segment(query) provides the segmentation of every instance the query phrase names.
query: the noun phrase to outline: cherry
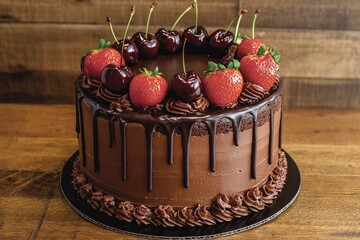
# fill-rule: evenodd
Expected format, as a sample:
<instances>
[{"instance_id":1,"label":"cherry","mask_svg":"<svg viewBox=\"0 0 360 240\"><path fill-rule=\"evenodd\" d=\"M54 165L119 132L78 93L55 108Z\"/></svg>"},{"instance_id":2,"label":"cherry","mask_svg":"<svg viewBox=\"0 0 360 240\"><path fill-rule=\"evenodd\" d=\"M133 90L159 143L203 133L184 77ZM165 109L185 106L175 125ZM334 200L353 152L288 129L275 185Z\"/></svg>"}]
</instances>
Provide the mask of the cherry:
<instances>
[{"instance_id":1,"label":"cherry","mask_svg":"<svg viewBox=\"0 0 360 240\"><path fill-rule=\"evenodd\" d=\"M213 32L209 37L209 45L211 49L210 54L211 56L216 57L221 57L225 55L230 46L234 40L234 34L230 31L229 30L231 26L235 20L238 16L238 14L236 14L232 19L228 25L226 30L224 29L219 29Z\"/></svg>"},{"instance_id":2,"label":"cherry","mask_svg":"<svg viewBox=\"0 0 360 240\"><path fill-rule=\"evenodd\" d=\"M149 13L146 27L146 31L145 33L141 32L138 32L133 35L131 39L134 41L137 46L139 50L139 55L141 59L147 59L155 57L159 49L160 45L160 44L156 37L152 34L148 33L148 31L151 15L156 5L156 2L154 2L150 5L150 9Z\"/></svg>"},{"instance_id":3,"label":"cherry","mask_svg":"<svg viewBox=\"0 0 360 240\"><path fill-rule=\"evenodd\" d=\"M125 65L121 65L120 68L112 64L108 64L103 70L101 74L101 80L106 88L111 91L117 93L123 94L123 93L127 92L129 85L130 82L133 76L131 70Z\"/></svg>"},{"instance_id":4,"label":"cherry","mask_svg":"<svg viewBox=\"0 0 360 240\"><path fill-rule=\"evenodd\" d=\"M120 52L122 56L125 60L126 64L131 66L135 65L138 61L139 55L139 51L137 45L131 40L126 38L128 30L129 27L134 14L135 14L135 6L134 4L131 8L131 12L127 26L125 29L124 36L122 40L118 41L113 30L110 17L107 18L107 22L109 23L110 29L115 40L111 47L115 49L119 52Z\"/></svg>"},{"instance_id":5,"label":"cherry","mask_svg":"<svg viewBox=\"0 0 360 240\"><path fill-rule=\"evenodd\" d=\"M187 52L194 53L201 53L206 42L208 37L208 34L206 30L203 26L198 25L198 7L197 2L198 1L194 0L195 10L195 15L196 13L195 20L195 25L188 28L184 30L183 35L184 40L186 38L188 42L188 46L186 50Z\"/></svg>"},{"instance_id":6,"label":"cherry","mask_svg":"<svg viewBox=\"0 0 360 240\"><path fill-rule=\"evenodd\" d=\"M175 74L171 79L171 86L172 90L176 97L184 101L185 102L190 103L202 96L202 90L203 88L201 79L199 75L193 71L186 71L185 64L185 47L187 39L185 39L184 42L182 56L183 67L183 71L184 72Z\"/></svg>"},{"instance_id":7,"label":"cherry","mask_svg":"<svg viewBox=\"0 0 360 240\"><path fill-rule=\"evenodd\" d=\"M182 41L181 37L178 31L174 31L174 29L177 24L182 17L193 8L194 8L194 4L191 4L177 19L171 29L171 30L167 31L166 29L162 28L159 29L155 35L158 40L159 40L160 44L160 50L165 53L175 53L181 47Z\"/></svg>"},{"instance_id":8,"label":"cherry","mask_svg":"<svg viewBox=\"0 0 360 240\"><path fill-rule=\"evenodd\" d=\"M122 55L126 63L126 65L130 66L134 66L138 62L139 56L139 50L135 42L130 39L125 39L123 50L123 55ZM120 52L123 44L123 39L119 41L119 44L115 43L112 45L112 49L113 48Z\"/></svg>"}]
</instances>

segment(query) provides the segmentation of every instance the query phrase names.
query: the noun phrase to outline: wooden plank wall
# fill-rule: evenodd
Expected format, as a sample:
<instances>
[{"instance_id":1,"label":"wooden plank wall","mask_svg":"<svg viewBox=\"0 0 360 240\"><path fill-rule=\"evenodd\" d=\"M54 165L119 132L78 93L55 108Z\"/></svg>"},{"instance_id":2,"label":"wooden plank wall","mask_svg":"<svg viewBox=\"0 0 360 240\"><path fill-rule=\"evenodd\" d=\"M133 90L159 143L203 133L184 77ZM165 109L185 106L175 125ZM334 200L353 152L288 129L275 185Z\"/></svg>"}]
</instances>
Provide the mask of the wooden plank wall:
<instances>
[{"instance_id":1,"label":"wooden plank wall","mask_svg":"<svg viewBox=\"0 0 360 240\"><path fill-rule=\"evenodd\" d=\"M286 96L287 106L292 107L360 108L360 67L360 19L358 15L360 8L360 0L345 0L340 3L336 0L274 0L270 1L258 0L225 0L219 1L199 0L200 10L200 23L206 26L210 32L219 27L223 27L240 7L249 11L242 23L242 32L249 34L253 13L256 8L260 8L262 12L257 21L256 35L267 43L276 46L282 57L281 74L286 84ZM111 16L117 33L120 36L127 21L130 5L136 3L137 11L129 34L144 29L149 5L151 1L135 0L112 1L108 0L45 0L39 1L5 0L0 2L0 102L30 102L69 103L73 101L73 81L79 73L79 60L84 51L95 46L99 38L112 39L105 20L106 16ZM158 6L151 21L151 30L155 32L158 27L170 27L177 15L192 1L170 0L158 0ZM189 14L179 24L179 28L193 24L194 14Z\"/></svg>"}]
</instances>

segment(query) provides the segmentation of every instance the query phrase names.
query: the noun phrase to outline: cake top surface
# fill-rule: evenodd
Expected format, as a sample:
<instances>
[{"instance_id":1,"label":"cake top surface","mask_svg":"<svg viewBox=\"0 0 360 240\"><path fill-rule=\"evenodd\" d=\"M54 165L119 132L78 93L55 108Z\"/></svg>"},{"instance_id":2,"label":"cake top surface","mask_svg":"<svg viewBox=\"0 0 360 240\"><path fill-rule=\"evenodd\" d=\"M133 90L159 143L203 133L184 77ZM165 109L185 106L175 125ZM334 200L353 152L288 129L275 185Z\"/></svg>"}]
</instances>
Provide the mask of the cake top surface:
<instances>
[{"instance_id":1,"label":"cake top surface","mask_svg":"<svg viewBox=\"0 0 360 240\"><path fill-rule=\"evenodd\" d=\"M170 30L161 28L154 34L148 32L151 16L157 4L153 2L150 6L145 32L137 32L131 38L126 35L135 11L135 6L131 7L129 20L122 40L117 39L112 27L111 18L107 18L111 32L115 40L113 44L101 39L96 49L87 51L81 60L82 79L81 83L84 90L98 102L117 112L139 111L160 112L171 115L190 116L204 116L209 112L221 114L229 109L246 109L246 107L260 102L265 98L275 92L279 84L280 78L278 74L280 57L272 47L255 38L255 24L259 11L255 11L251 37L242 35L239 28L241 20L247 11L243 9L234 15L226 29L218 29L209 35L205 27L198 24L198 8L196 0L179 16ZM187 28L181 33L174 29L183 16L193 9L195 9L195 25ZM235 34L229 30L236 19Z\"/></svg>"}]
</instances>

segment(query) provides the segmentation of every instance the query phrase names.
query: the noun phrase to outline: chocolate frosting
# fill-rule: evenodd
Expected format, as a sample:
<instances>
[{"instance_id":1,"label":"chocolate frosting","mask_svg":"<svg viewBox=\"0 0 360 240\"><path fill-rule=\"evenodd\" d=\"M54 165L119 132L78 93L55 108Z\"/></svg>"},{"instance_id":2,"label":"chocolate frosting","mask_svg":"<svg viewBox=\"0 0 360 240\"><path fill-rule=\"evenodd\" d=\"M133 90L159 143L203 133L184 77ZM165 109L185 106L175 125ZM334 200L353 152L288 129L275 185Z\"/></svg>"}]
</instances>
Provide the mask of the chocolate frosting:
<instances>
[{"instance_id":1,"label":"chocolate frosting","mask_svg":"<svg viewBox=\"0 0 360 240\"><path fill-rule=\"evenodd\" d=\"M208 208L209 207L198 204L194 212L195 217L204 225L212 225L216 224L216 221L214 216L208 211Z\"/></svg>"},{"instance_id":2,"label":"chocolate frosting","mask_svg":"<svg viewBox=\"0 0 360 240\"><path fill-rule=\"evenodd\" d=\"M110 109L120 113L123 112L129 112L134 111L134 110L129 98L129 94L124 94L114 102L111 102L110 107Z\"/></svg>"},{"instance_id":3,"label":"chocolate frosting","mask_svg":"<svg viewBox=\"0 0 360 240\"><path fill-rule=\"evenodd\" d=\"M179 115L190 115L198 112L202 112L209 106L209 102L206 98L202 96L196 100L191 103L187 103L180 100L176 100L171 98L166 102L166 110L171 113Z\"/></svg>"},{"instance_id":4,"label":"chocolate frosting","mask_svg":"<svg viewBox=\"0 0 360 240\"><path fill-rule=\"evenodd\" d=\"M135 205L128 201L121 201L108 194L103 191L94 189L91 183L89 183L79 167L80 162L78 158L74 162L72 173L74 187L78 192L81 197L87 199L88 203L95 209L102 211L109 215L128 222L136 221L139 225L142 224L147 225L152 224L158 226L170 227L179 226L192 226L213 225L219 222L230 221L235 217L237 218L246 216L253 212L257 212L264 209L266 206L270 205L283 188L286 180L287 170L287 161L284 152L280 151L277 165L269 176L268 180L257 187L249 190L244 193L233 194L229 197L220 193L213 198L210 206L207 206L198 204L194 207L188 206L176 209L172 206L168 205L160 205L155 208L150 208L144 205Z\"/></svg>"},{"instance_id":5,"label":"chocolate frosting","mask_svg":"<svg viewBox=\"0 0 360 240\"><path fill-rule=\"evenodd\" d=\"M99 87L96 95L100 98L106 101L111 103L112 102L117 102L120 97L121 99L121 94L114 93L106 88L103 83Z\"/></svg>"},{"instance_id":6,"label":"chocolate frosting","mask_svg":"<svg viewBox=\"0 0 360 240\"><path fill-rule=\"evenodd\" d=\"M229 202L229 199L225 195L220 193L216 196L213 199L211 207L211 212L216 218L219 222L227 221L231 221L233 218L230 209L231 209L231 205L227 202Z\"/></svg>"},{"instance_id":7,"label":"chocolate frosting","mask_svg":"<svg viewBox=\"0 0 360 240\"><path fill-rule=\"evenodd\" d=\"M266 205L265 204L262 200L263 200L262 195L262 193L258 187L248 191L245 196L244 201L244 202L249 209L255 212L257 212L264 209Z\"/></svg>"},{"instance_id":8,"label":"chocolate frosting","mask_svg":"<svg viewBox=\"0 0 360 240\"><path fill-rule=\"evenodd\" d=\"M133 216L138 224L142 224L147 225L151 223L155 224L154 223L154 221L152 219L154 218L154 214L152 213L151 209L147 207L144 205L138 205L140 206L136 206L133 211Z\"/></svg>"},{"instance_id":9,"label":"chocolate frosting","mask_svg":"<svg viewBox=\"0 0 360 240\"><path fill-rule=\"evenodd\" d=\"M96 95L98 90L98 89L102 83L102 82L96 79L91 78L87 77L84 77L84 79L82 83L82 87L86 90L90 92L92 94Z\"/></svg>"},{"instance_id":10,"label":"chocolate frosting","mask_svg":"<svg viewBox=\"0 0 360 240\"><path fill-rule=\"evenodd\" d=\"M159 223L159 225L161 225L165 227L168 227L181 226L181 224L177 223L175 216L175 212L172 206L168 205L164 206L165 205L160 205L154 210L154 214L156 217L155 221Z\"/></svg>"},{"instance_id":11,"label":"chocolate frosting","mask_svg":"<svg viewBox=\"0 0 360 240\"><path fill-rule=\"evenodd\" d=\"M278 74L277 73L275 81L273 85L270 90L271 91L275 91L278 87L280 83L281 79L280 75Z\"/></svg>"},{"instance_id":12,"label":"chocolate frosting","mask_svg":"<svg viewBox=\"0 0 360 240\"><path fill-rule=\"evenodd\" d=\"M133 215L134 205L129 202L130 201L124 201L126 202L121 202L118 204L118 208L116 211L116 218L121 219L119 220L124 220L128 222L130 222L134 219Z\"/></svg>"},{"instance_id":13,"label":"chocolate frosting","mask_svg":"<svg viewBox=\"0 0 360 240\"><path fill-rule=\"evenodd\" d=\"M234 216L238 218L249 215L250 213L250 211L248 207L244 206L243 202L244 198L241 194L237 194L230 197L229 202L231 206L231 209L230 209Z\"/></svg>"},{"instance_id":14,"label":"chocolate frosting","mask_svg":"<svg viewBox=\"0 0 360 240\"><path fill-rule=\"evenodd\" d=\"M252 104L258 102L263 99L265 95L265 91L262 87L258 85L253 83L248 82L244 84L242 91L240 95L239 102L241 104Z\"/></svg>"}]
</instances>

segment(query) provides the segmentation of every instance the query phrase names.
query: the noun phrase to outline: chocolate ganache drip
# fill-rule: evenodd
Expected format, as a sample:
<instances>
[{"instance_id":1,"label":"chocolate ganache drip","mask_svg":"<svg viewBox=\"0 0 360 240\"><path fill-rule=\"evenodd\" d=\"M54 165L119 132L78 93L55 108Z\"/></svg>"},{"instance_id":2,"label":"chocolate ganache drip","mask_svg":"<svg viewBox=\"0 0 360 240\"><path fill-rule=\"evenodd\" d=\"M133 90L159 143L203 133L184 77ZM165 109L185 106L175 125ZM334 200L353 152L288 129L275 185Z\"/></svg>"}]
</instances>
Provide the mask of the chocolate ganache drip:
<instances>
[{"instance_id":1,"label":"chocolate ganache drip","mask_svg":"<svg viewBox=\"0 0 360 240\"><path fill-rule=\"evenodd\" d=\"M187 103L180 100L170 99L166 102L166 110L171 113L179 115L188 115L193 114L199 112L203 112L209 105L209 101L203 96L190 103Z\"/></svg>"},{"instance_id":2,"label":"chocolate ganache drip","mask_svg":"<svg viewBox=\"0 0 360 240\"><path fill-rule=\"evenodd\" d=\"M113 102L117 102L118 99L121 98L121 94L118 94L113 92L109 90L102 84L101 84L96 95L100 98L106 101L111 103Z\"/></svg>"},{"instance_id":3,"label":"chocolate ganache drip","mask_svg":"<svg viewBox=\"0 0 360 240\"><path fill-rule=\"evenodd\" d=\"M242 104L252 104L258 102L265 97L265 90L260 86L259 85L248 82L246 83L245 83L239 99L239 103Z\"/></svg>"},{"instance_id":4,"label":"chocolate ganache drip","mask_svg":"<svg viewBox=\"0 0 360 240\"><path fill-rule=\"evenodd\" d=\"M77 102L77 117L76 122L77 130L80 136L80 152L83 166L87 166L87 158L86 147L91 139L85 137L85 129L83 115L83 100L87 99L91 109L93 142L91 143L93 148L93 160L94 172L98 172L101 167L101 163L99 159L98 138L98 118L105 118L109 123L110 138L109 145L112 146L114 133L113 122L117 120L120 124L122 144L120 156L123 168L123 181L127 179L126 132L127 122L140 122L145 128L147 147L148 190L152 192L153 186L152 178L153 174L153 133L159 125L164 126L168 137L168 161L171 166L173 159L173 137L175 129L181 129L181 143L183 148L184 178L184 188L190 187L190 139L193 133L192 130L194 125L202 122L207 126L211 141L209 145L209 167L212 172L216 171L216 156L215 152L216 146L215 137L217 124L221 118L228 118L232 123L234 145L239 146L239 129L241 129L243 117L248 114L252 115L253 136L250 169L252 179L256 179L256 161L257 157L258 127L258 117L261 108L267 105L270 106L270 132L269 153L272 153L274 142L274 122L275 102L277 98L282 99L283 89L281 82L277 91L263 99L259 104L251 108L245 108L241 107L236 111L224 109L225 110L213 109L208 113L199 112L196 117L191 116L159 115L148 112L141 113L140 111L132 113L124 111L125 107L130 108L129 103L124 99L120 99L120 103L112 104L113 110L96 102L88 92L82 90L79 85L84 77L82 74L77 82L76 88ZM281 110L279 142L279 147L281 147L282 131L282 123L283 105L281 99ZM271 164L273 154L269 154L269 158L268 163ZM220 115L217 111L223 111ZM211 114L214 110L215 114ZM119 111L114 111L115 108Z\"/></svg>"}]
</instances>

